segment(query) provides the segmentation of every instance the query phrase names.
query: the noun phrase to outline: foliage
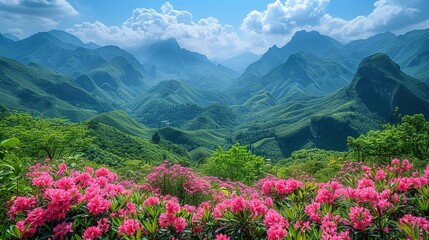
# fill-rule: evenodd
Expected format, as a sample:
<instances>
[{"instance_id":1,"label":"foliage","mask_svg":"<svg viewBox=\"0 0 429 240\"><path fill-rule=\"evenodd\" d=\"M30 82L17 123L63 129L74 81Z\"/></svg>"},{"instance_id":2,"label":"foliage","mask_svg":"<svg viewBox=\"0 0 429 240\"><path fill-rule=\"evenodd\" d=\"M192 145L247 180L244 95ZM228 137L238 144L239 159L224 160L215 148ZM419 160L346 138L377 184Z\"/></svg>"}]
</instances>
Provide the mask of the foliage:
<instances>
[{"instance_id":1,"label":"foliage","mask_svg":"<svg viewBox=\"0 0 429 240\"><path fill-rule=\"evenodd\" d=\"M273 174L281 178L287 178L291 177L296 176L300 173L304 172L309 175L313 177L318 181L326 181L335 176L338 172L343 164L345 153L333 151L329 151L321 149L314 148L312 149L303 149L296 151L292 153L291 157L284 159L275 164L271 170Z\"/></svg>"},{"instance_id":2,"label":"foliage","mask_svg":"<svg viewBox=\"0 0 429 240\"><path fill-rule=\"evenodd\" d=\"M24 176L26 168L26 164L19 158L15 156L14 152L20 144L20 140L17 138L10 138L0 142L0 202L5 203L10 200L10 197L22 194L26 192L31 190L26 183L24 179ZM0 209L0 215L5 215L7 211L5 204L1 204Z\"/></svg>"},{"instance_id":3,"label":"foliage","mask_svg":"<svg viewBox=\"0 0 429 240\"><path fill-rule=\"evenodd\" d=\"M405 157L413 159L418 166L423 166L429 159L429 123L422 114L418 114L411 116L407 115L402 118L402 123L397 125L386 124L382 130L377 131L373 130L369 131L367 134L359 136L358 138L348 137L347 142L351 149L351 154L360 161L373 162L380 161L385 162L392 158L399 157Z\"/></svg>"},{"instance_id":4,"label":"foliage","mask_svg":"<svg viewBox=\"0 0 429 240\"><path fill-rule=\"evenodd\" d=\"M0 124L2 128L0 132L0 137L5 138L6 136L19 138L23 144L22 149L26 151L21 155L39 158L43 158L47 157L51 159L56 159L73 156L81 153L84 149L88 148L92 141L91 137L87 136L88 131L83 124L73 124L68 122L62 118L48 118L32 117L31 115L23 113L14 113L0 119Z\"/></svg>"},{"instance_id":5,"label":"foliage","mask_svg":"<svg viewBox=\"0 0 429 240\"><path fill-rule=\"evenodd\" d=\"M253 154L246 147L237 143L230 148L230 149L225 151L220 147L216 150L203 166L204 172L208 175L215 176L219 177L223 179L229 179L233 181L241 181L245 183L252 183L263 176L264 176L266 168L265 160L261 157Z\"/></svg>"},{"instance_id":6,"label":"foliage","mask_svg":"<svg viewBox=\"0 0 429 240\"><path fill-rule=\"evenodd\" d=\"M152 142L156 144L158 144L159 143L161 139L158 133L159 132L155 132L152 136Z\"/></svg>"}]
</instances>

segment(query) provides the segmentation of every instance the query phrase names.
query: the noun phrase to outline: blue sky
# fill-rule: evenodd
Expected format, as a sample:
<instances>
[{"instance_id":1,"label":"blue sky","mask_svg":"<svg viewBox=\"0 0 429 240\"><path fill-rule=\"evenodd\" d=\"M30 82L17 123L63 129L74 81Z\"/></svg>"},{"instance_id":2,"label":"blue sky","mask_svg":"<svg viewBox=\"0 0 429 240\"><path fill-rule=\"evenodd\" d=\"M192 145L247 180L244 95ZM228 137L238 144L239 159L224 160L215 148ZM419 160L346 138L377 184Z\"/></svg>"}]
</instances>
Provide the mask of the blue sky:
<instances>
[{"instance_id":1,"label":"blue sky","mask_svg":"<svg viewBox=\"0 0 429 240\"><path fill-rule=\"evenodd\" d=\"M415 29L429 27L429 3L425 0L412 0L408 1L398 0L171 0L167 2L158 0L0 0L0 32L8 32L21 37L26 37L39 31L46 31L54 28L64 30L74 34L86 42L91 41L101 44L114 44L126 48L131 48L158 40L174 37L185 48L203 53L211 57L225 58L246 51L262 53L269 47L275 44L282 46L299 30L315 30L343 42L364 38L383 32L389 31L399 34Z\"/></svg>"},{"instance_id":2,"label":"blue sky","mask_svg":"<svg viewBox=\"0 0 429 240\"><path fill-rule=\"evenodd\" d=\"M210 16L215 17L220 20L222 24L229 24L238 28L246 15L253 10L263 10L267 5L274 1L264 0L186 0L171 0L169 1L176 9L185 10L191 12L195 20L206 18ZM99 21L109 25L116 25L120 24L129 17L131 12L137 8L150 8L158 10L166 1L154 0L133 1L107 0L82 0L78 1L74 0L69 2L81 13L81 20L86 21ZM366 15L370 13L373 8L374 0L332 0L329 5L329 12L335 16L347 19L351 19L359 15Z\"/></svg>"}]
</instances>

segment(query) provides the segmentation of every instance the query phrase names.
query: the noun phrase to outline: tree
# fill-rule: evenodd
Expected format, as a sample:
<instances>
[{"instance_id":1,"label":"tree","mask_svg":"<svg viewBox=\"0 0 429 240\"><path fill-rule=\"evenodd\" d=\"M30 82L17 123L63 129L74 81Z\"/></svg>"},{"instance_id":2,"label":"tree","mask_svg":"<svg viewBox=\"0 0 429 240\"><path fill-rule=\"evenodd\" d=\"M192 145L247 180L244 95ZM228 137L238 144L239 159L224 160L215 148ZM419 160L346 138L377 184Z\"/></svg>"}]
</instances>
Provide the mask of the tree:
<instances>
[{"instance_id":1,"label":"tree","mask_svg":"<svg viewBox=\"0 0 429 240\"><path fill-rule=\"evenodd\" d=\"M161 138L160 137L158 133L159 132L155 132L152 136L152 142L156 144L158 144L159 143Z\"/></svg>"},{"instance_id":2,"label":"tree","mask_svg":"<svg viewBox=\"0 0 429 240\"><path fill-rule=\"evenodd\" d=\"M203 166L204 172L209 175L216 176L224 179L228 178L233 181L241 181L248 184L252 183L263 176L266 165L264 160L262 157L252 154L251 151L247 150L247 146L243 146L237 143L230 148L230 149L226 151L219 147L207 161Z\"/></svg>"},{"instance_id":3,"label":"tree","mask_svg":"<svg viewBox=\"0 0 429 240\"><path fill-rule=\"evenodd\" d=\"M21 141L21 148L25 153L22 154L25 156L31 156L36 158L47 157L53 159L58 159L71 156L74 156L90 146L93 139L87 136L87 126L84 124L75 124L67 122L64 118L59 118L47 119L39 117L32 117L31 115L22 113L13 113L1 119L0 124L1 128L0 135L1 138L12 137L18 137Z\"/></svg>"},{"instance_id":4,"label":"tree","mask_svg":"<svg viewBox=\"0 0 429 240\"><path fill-rule=\"evenodd\" d=\"M357 138L349 137L347 140L348 146L350 147L352 155L358 160L362 161L381 162L387 163L394 158L411 158L416 162L425 163L429 158L429 123L422 114L418 114L411 116L407 115L402 118L402 123L396 125L388 124L384 125L382 130L374 131L375 130L370 131L366 134L362 135Z\"/></svg>"}]
</instances>

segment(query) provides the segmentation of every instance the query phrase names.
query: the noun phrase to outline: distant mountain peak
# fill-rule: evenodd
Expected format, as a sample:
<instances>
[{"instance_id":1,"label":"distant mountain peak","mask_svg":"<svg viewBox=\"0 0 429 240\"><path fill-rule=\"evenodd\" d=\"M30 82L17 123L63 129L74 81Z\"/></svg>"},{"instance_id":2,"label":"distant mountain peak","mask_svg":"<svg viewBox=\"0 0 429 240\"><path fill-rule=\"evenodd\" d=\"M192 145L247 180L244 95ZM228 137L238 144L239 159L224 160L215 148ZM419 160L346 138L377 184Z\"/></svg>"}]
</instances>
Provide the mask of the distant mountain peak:
<instances>
[{"instance_id":1,"label":"distant mountain peak","mask_svg":"<svg viewBox=\"0 0 429 240\"><path fill-rule=\"evenodd\" d=\"M359 70L366 68L377 69L382 71L386 71L392 74L399 74L401 73L399 65L391 60L389 56L383 53L378 53L363 59L360 64L358 69L358 73L359 75Z\"/></svg>"},{"instance_id":2,"label":"distant mountain peak","mask_svg":"<svg viewBox=\"0 0 429 240\"><path fill-rule=\"evenodd\" d=\"M182 49L181 47L175 38L168 38L170 39L160 40L154 44L154 46L166 48L164 49L173 49L178 50Z\"/></svg>"},{"instance_id":3,"label":"distant mountain peak","mask_svg":"<svg viewBox=\"0 0 429 240\"><path fill-rule=\"evenodd\" d=\"M301 30L296 32L295 31L294 37L293 35L292 39L295 38L295 39L311 37L322 36L318 31L311 31Z\"/></svg>"},{"instance_id":4,"label":"distant mountain peak","mask_svg":"<svg viewBox=\"0 0 429 240\"><path fill-rule=\"evenodd\" d=\"M6 38L11 39L9 40L17 41L21 40L20 38L12 34L8 33L2 33L4 34L0 34L2 35Z\"/></svg>"}]
</instances>

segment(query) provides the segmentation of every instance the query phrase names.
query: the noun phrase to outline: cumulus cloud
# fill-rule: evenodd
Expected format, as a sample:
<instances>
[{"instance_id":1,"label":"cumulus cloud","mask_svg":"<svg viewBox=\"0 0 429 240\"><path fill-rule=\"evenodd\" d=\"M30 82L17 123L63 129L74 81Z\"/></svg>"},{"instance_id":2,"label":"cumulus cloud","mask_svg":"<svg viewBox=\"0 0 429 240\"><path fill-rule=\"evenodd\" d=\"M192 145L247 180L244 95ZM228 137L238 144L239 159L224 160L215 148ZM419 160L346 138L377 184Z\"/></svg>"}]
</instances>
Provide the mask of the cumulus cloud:
<instances>
[{"instance_id":1,"label":"cumulus cloud","mask_svg":"<svg viewBox=\"0 0 429 240\"><path fill-rule=\"evenodd\" d=\"M12 28L18 31L14 32L20 32L51 29L59 24L59 19L69 16L74 16L78 14L77 10L75 10L71 4L65 0L0 0L0 20L2 23L0 27L0 31L6 31Z\"/></svg>"},{"instance_id":2,"label":"cumulus cloud","mask_svg":"<svg viewBox=\"0 0 429 240\"><path fill-rule=\"evenodd\" d=\"M216 18L210 17L194 21L191 13L187 11L179 10L174 9L173 5L167 2L158 11L153 9L141 8L135 9L130 17L119 26L107 26L100 22L76 24L67 31L79 37L85 41L94 41L100 44L116 44L122 46L129 47L138 45L160 39L176 38L181 46L193 51L197 51L212 57L222 57L241 52L248 46L238 35L230 25L222 25Z\"/></svg>"},{"instance_id":3,"label":"cumulus cloud","mask_svg":"<svg viewBox=\"0 0 429 240\"><path fill-rule=\"evenodd\" d=\"M366 16L358 16L351 20L347 20L330 15L327 10L330 0L277 0L272 3L268 4L264 11L252 11L245 17L241 25L241 30L248 34L256 34L281 41L287 36L291 36L295 32L302 29L315 30L343 41L347 41L367 37L382 32L389 31L401 33L409 29L410 25L422 27L429 27L428 23L429 15L429 5L426 0L414 0L410 1L394 0L377 0L371 13Z\"/></svg>"},{"instance_id":4,"label":"cumulus cloud","mask_svg":"<svg viewBox=\"0 0 429 240\"><path fill-rule=\"evenodd\" d=\"M241 28L245 31L249 31L261 34L282 34L289 33L298 27L316 24L325 12L325 8L329 4L329 0L288 0L284 2L277 0L276 1L267 5L267 9L265 11L261 12L254 10L247 15L243 21Z\"/></svg>"}]
</instances>

